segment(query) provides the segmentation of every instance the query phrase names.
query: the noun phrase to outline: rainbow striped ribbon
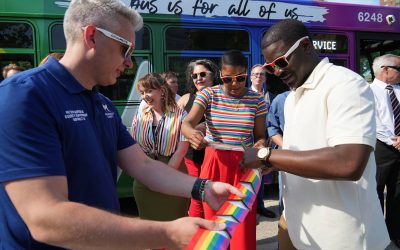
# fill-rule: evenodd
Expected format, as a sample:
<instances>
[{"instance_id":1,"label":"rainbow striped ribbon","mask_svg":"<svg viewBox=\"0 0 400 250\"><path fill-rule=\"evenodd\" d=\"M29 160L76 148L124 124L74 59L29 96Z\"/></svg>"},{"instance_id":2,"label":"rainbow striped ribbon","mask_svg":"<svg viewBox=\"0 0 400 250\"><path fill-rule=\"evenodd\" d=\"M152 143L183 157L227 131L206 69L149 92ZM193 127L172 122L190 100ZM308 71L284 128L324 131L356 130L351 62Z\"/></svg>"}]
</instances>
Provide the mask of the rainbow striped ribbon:
<instances>
[{"instance_id":1,"label":"rainbow striped ribbon","mask_svg":"<svg viewBox=\"0 0 400 250\"><path fill-rule=\"evenodd\" d=\"M233 234L238 225L243 222L250 210L256 198L261 182L261 175L259 170L255 169L249 169L242 177L240 181L236 186L242 193L246 194L246 198L241 198L235 195L231 195L218 211L212 220L217 222L224 223L226 226L225 230L221 231L212 231L203 229L199 229L190 242L186 249L189 250L198 250L227 249Z\"/></svg>"}]
</instances>

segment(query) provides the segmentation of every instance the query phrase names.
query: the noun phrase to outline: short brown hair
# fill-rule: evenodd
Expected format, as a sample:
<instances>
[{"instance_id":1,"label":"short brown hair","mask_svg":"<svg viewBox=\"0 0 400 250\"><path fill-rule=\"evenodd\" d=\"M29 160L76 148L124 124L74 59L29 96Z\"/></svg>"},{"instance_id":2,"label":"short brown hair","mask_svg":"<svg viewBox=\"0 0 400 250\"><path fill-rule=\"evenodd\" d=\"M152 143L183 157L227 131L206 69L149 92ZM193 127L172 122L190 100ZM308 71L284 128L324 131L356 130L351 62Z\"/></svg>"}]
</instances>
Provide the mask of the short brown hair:
<instances>
[{"instance_id":1,"label":"short brown hair","mask_svg":"<svg viewBox=\"0 0 400 250\"><path fill-rule=\"evenodd\" d=\"M165 113L165 111L170 111L177 106L176 105L175 97L172 91L168 86L166 83L166 81L160 74L156 73L149 73L143 77L138 80L137 85L137 87L138 91L140 86L144 88L144 89L148 89L161 90L162 93L164 97L164 99L162 102L162 109Z\"/></svg>"},{"instance_id":2,"label":"short brown hair","mask_svg":"<svg viewBox=\"0 0 400 250\"><path fill-rule=\"evenodd\" d=\"M19 72L26 70L22 67L17 65L18 64L11 63L10 64L4 67L2 73L4 80L7 76L8 72L12 70L19 71L21 71Z\"/></svg>"}]
</instances>

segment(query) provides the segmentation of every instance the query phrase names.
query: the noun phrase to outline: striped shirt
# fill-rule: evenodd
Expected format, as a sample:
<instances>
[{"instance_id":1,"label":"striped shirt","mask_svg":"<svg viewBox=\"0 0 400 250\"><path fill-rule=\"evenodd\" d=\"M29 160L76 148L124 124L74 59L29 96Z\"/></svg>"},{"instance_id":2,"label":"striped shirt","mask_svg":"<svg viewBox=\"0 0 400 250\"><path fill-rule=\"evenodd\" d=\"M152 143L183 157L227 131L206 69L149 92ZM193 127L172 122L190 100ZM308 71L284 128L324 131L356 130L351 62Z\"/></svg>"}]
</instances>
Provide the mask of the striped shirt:
<instances>
[{"instance_id":1,"label":"striped shirt","mask_svg":"<svg viewBox=\"0 0 400 250\"><path fill-rule=\"evenodd\" d=\"M150 108L145 109L134 117L132 124L132 136L139 144L145 153L148 154L170 156L176 151L178 143L185 140L184 136L181 133L181 125L187 114L186 111L176 107L170 112L164 114L153 132L152 126L153 122L153 115Z\"/></svg>"},{"instance_id":2,"label":"striped shirt","mask_svg":"<svg viewBox=\"0 0 400 250\"><path fill-rule=\"evenodd\" d=\"M261 116L265 116L267 112L265 101L263 96L251 90L247 91L244 96L237 98L227 95L224 92L221 85L203 89L197 96L194 103L204 108L205 112L207 128L206 135L206 140L216 142L232 145L240 146L243 139L246 139L245 143L248 145L254 143L254 139L253 134L255 119Z\"/></svg>"}]
</instances>

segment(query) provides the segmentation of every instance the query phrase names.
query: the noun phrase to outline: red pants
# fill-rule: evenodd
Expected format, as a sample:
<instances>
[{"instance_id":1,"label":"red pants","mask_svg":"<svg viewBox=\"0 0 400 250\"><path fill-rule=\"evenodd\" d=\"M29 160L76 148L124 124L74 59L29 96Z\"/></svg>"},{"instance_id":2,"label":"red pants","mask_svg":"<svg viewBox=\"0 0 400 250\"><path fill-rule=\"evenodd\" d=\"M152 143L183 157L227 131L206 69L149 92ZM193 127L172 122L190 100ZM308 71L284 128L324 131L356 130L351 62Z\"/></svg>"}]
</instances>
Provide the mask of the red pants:
<instances>
[{"instance_id":1,"label":"red pants","mask_svg":"<svg viewBox=\"0 0 400 250\"><path fill-rule=\"evenodd\" d=\"M220 150L207 147L205 152L205 156L203 164L201 168L200 178L207 178L211 180L224 182L235 185L239 182L242 176L239 165L243 152L234 151ZM252 209L248 214L244 222L238 226L231 240L230 245L231 250L256 250L256 201L253 205ZM215 215L216 211L212 210L206 203L203 203L204 215L206 219L210 219Z\"/></svg>"},{"instance_id":2,"label":"red pants","mask_svg":"<svg viewBox=\"0 0 400 250\"><path fill-rule=\"evenodd\" d=\"M190 202L189 212L188 213L190 217L197 217L204 218L203 206L201 201L196 200L192 198ZM191 160L185 157L184 159L187 169L188 173L190 176L199 177L200 174L201 164L198 164Z\"/></svg>"}]
</instances>

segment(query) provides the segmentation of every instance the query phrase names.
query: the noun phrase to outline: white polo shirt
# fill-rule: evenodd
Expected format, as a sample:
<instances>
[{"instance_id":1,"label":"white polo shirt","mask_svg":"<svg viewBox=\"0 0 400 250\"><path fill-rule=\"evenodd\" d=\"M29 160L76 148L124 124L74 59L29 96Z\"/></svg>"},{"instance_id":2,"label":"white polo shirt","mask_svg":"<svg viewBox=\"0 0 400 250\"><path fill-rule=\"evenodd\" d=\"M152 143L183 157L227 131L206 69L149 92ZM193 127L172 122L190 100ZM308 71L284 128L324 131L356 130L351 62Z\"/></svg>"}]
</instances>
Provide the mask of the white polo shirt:
<instances>
[{"instance_id":1,"label":"white polo shirt","mask_svg":"<svg viewBox=\"0 0 400 250\"><path fill-rule=\"evenodd\" d=\"M290 237L296 249L341 249L384 249L390 242L377 195L375 176L376 166L373 152L370 157L362 177L357 181L338 181L309 179L282 172L283 186L284 216L287 222ZM289 95L285 103L285 132L283 142L283 149L298 150L311 150L343 144L365 144L374 147L376 140L375 134L374 97L366 81L355 73L343 67L332 65L326 57L317 66L303 85Z\"/></svg>"}]
</instances>

